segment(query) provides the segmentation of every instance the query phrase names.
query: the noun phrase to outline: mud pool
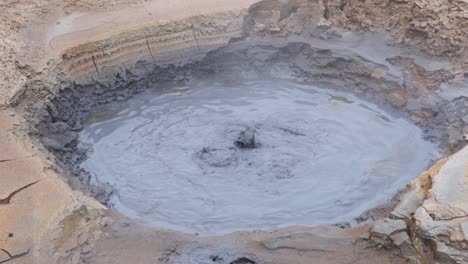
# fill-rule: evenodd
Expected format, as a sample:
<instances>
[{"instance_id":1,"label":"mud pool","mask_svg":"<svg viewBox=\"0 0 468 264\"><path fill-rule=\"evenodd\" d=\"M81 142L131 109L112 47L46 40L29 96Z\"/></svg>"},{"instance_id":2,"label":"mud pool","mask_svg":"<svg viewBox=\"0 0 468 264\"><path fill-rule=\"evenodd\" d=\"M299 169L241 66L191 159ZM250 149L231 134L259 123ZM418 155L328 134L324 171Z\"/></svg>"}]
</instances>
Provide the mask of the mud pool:
<instances>
[{"instance_id":1,"label":"mud pool","mask_svg":"<svg viewBox=\"0 0 468 264\"><path fill-rule=\"evenodd\" d=\"M206 82L190 86L174 86L147 91L127 101L114 103L96 108L86 119L84 128L80 135L80 147L89 149L87 158L81 166L93 175L93 184L108 183L115 189L110 201L116 209L130 217L153 226L206 234L217 234L240 230L269 229L291 225L313 225L350 221L367 210L386 202L409 181L419 175L438 155L436 146L424 140L420 129L401 117L351 95L285 81L257 81L259 82L228 83Z\"/></svg>"}]
</instances>

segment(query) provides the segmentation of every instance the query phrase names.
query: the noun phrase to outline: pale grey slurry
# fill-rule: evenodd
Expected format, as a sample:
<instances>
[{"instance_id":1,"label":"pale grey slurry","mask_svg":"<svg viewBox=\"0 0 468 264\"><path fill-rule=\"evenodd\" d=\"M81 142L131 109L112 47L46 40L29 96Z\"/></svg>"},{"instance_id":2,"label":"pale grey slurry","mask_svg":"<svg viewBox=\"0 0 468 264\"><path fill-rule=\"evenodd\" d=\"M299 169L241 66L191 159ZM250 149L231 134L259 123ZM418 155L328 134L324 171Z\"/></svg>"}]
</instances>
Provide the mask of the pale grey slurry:
<instances>
[{"instance_id":1,"label":"pale grey slurry","mask_svg":"<svg viewBox=\"0 0 468 264\"><path fill-rule=\"evenodd\" d=\"M95 176L95 181L109 183L115 190L111 200L118 211L153 226L205 234L222 233L250 229L268 229L289 225L313 225L351 220L367 210L386 202L407 183L421 173L438 154L436 146L424 140L420 129L401 117L392 116L376 106L350 95L310 86L281 81L260 81L237 84L206 83L191 87L175 87L165 92L146 92L127 101L98 108L90 115L80 136L81 144L90 147L87 160L81 165Z\"/></svg>"}]
</instances>

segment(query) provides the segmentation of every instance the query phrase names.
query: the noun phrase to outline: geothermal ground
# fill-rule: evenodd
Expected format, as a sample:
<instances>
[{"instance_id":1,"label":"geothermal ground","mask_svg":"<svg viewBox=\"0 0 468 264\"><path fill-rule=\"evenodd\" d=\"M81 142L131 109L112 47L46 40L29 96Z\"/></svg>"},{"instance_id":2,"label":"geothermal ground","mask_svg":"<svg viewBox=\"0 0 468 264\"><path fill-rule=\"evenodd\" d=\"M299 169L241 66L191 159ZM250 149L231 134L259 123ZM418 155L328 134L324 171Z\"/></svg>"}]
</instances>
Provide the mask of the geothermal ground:
<instances>
[{"instance_id":1,"label":"geothermal ground","mask_svg":"<svg viewBox=\"0 0 468 264\"><path fill-rule=\"evenodd\" d=\"M468 263L468 77L467 68L468 2L457 0L388 1L242 0L185 0L27 1L7 0L1 3L0 29L0 263L180 263L184 264L387 263Z\"/></svg>"}]
</instances>

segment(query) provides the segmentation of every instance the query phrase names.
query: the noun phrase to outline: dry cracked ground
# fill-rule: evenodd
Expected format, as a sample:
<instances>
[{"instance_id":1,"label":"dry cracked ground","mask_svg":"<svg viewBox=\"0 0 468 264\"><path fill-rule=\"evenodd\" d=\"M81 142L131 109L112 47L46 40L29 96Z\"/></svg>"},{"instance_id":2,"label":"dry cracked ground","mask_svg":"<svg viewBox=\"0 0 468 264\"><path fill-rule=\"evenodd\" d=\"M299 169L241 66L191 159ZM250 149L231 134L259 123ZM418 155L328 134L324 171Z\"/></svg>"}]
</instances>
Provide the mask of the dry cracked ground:
<instances>
[{"instance_id":1,"label":"dry cracked ground","mask_svg":"<svg viewBox=\"0 0 468 264\"><path fill-rule=\"evenodd\" d=\"M247 0L108 0L102 1L80 0L1 0L0 5L0 230L0 263L340 263L468 263L468 80L468 2L461 0L267 0L263 1ZM324 82L400 111L416 124L424 128L428 137L439 144L445 156L413 181L389 203L362 215L363 224L351 227L345 224L310 227L294 226L273 231L247 231L218 236L199 236L143 226L104 206L110 190L104 186L91 187L77 170L80 156L75 153L80 114L99 104L124 99L155 82L219 70L220 74L234 67L259 72L273 64L288 67L296 80Z\"/></svg>"}]
</instances>

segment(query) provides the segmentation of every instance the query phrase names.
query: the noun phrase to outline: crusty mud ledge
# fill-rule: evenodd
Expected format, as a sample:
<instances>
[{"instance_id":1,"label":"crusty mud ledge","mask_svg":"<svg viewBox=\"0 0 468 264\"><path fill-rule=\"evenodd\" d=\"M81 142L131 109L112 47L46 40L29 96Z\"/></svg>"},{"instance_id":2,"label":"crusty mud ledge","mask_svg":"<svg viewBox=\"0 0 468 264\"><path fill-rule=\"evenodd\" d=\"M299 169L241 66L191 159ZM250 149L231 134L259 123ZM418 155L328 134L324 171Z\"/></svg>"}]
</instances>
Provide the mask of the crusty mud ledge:
<instances>
[{"instance_id":1,"label":"crusty mud ledge","mask_svg":"<svg viewBox=\"0 0 468 264\"><path fill-rule=\"evenodd\" d=\"M320 263L403 263L407 260L417 263L462 263L467 261L467 196L466 169L467 151L466 144L468 100L462 62L463 52L456 29L444 33L453 34L453 42L441 49L434 48L444 44L421 25L411 24L415 28L395 30L405 24L385 15L367 18L359 17L365 7L328 1L263 1L247 9L241 8L131 29L90 43L83 42L62 51L60 57L50 61L45 72L38 74L32 66L18 66L18 70L27 75L27 83L8 100L8 107L0 115L4 124L1 144L20 153L11 157L5 156L0 165L10 178L2 195L2 235L8 239L0 243L0 261L50 263L127 263L138 255L142 263L272 263L310 263L311 258ZM116 100L124 100L143 89L168 81L193 82L205 77L238 79L237 74L254 78L270 78L280 72L288 72L284 78L350 92L400 112L425 129L426 136L439 144L447 158L440 161L408 186L394 210L372 224L369 233L368 226L346 229L330 226L313 228L293 227L273 232L240 232L220 237L204 237L142 227L108 209L85 195L91 195L104 202L112 190L104 186L88 186L85 172L79 171L79 163L86 153L75 147L81 116L94 106ZM390 37L403 33L403 38L430 54L443 50L439 55L459 57L455 59L430 57L411 48L385 47L385 54L377 56L382 49L384 34L368 34L348 33L348 29L361 30L373 26L385 26L384 17L397 24L387 33ZM380 5L373 8L374 15L385 10L399 10L404 14L431 11L431 2L423 2L421 7L390 3L383 10ZM26 178L31 170L41 172L39 177ZM343 19L354 21L343 28ZM63 180L67 181L78 192L70 190ZM427 47L421 44L420 38L426 38ZM42 201L60 199L54 204ZM458 1L448 3L461 8ZM427 23L438 23L435 17ZM22 216L32 211L34 216ZM13 142L4 138L17 138Z\"/></svg>"}]
</instances>

